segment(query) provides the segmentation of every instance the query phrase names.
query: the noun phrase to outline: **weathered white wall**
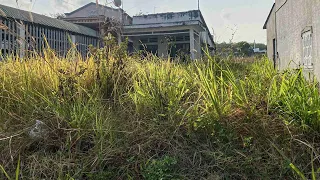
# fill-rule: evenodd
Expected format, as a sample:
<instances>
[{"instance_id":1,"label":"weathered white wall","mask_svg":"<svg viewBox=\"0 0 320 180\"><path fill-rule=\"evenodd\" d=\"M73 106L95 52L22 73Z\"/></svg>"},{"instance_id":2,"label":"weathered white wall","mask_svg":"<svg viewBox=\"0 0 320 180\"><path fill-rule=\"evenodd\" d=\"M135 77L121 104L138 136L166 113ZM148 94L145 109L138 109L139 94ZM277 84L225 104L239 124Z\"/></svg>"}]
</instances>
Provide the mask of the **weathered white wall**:
<instances>
[{"instance_id":1,"label":"weathered white wall","mask_svg":"<svg viewBox=\"0 0 320 180\"><path fill-rule=\"evenodd\" d=\"M320 39L320 0L312 0L313 2L312 7L309 8L312 9L312 15L313 27L312 25L313 31L313 56L314 70L313 68L314 73L317 78L318 82L320 79Z\"/></svg>"},{"instance_id":2,"label":"weathered white wall","mask_svg":"<svg viewBox=\"0 0 320 180\"><path fill-rule=\"evenodd\" d=\"M302 31L308 26L312 26L312 8L313 1L299 0L288 0L285 5L282 6L280 10L276 13L276 22L277 44L277 48L279 55L279 68L284 69L288 67L293 68L298 68L300 64L302 64ZM280 8L278 4L276 7Z\"/></svg>"},{"instance_id":3,"label":"weathered white wall","mask_svg":"<svg viewBox=\"0 0 320 180\"><path fill-rule=\"evenodd\" d=\"M319 80L320 74L320 63L319 59L320 55L319 53L320 43L320 0L276 0L276 4L274 10L271 15L267 24L267 34L268 56L272 60L273 50L272 48L273 44L273 40L275 37L277 41L278 63L280 70L288 68L296 68L303 67L302 65L303 55L302 34L305 29L311 26L313 31L312 35L313 39L312 52L312 60L314 65L313 69L306 71L310 72L314 71Z\"/></svg>"},{"instance_id":4,"label":"weathered white wall","mask_svg":"<svg viewBox=\"0 0 320 180\"><path fill-rule=\"evenodd\" d=\"M197 20L201 22L200 11L198 11L194 10L194 11L181 12L177 13L169 13L151 14L139 16L134 16L133 19L133 24L137 25L142 24L149 24L168 23L175 22L188 21Z\"/></svg>"},{"instance_id":5,"label":"weathered white wall","mask_svg":"<svg viewBox=\"0 0 320 180\"><path fill-rule=\"evenodd\" d=\"M267 55L270 60L273 60L274 56L273 58L274 54L273 39L276 39L275 26L275 9L277 8L273 8L272 12L271 13L268 21L266 25L267 31Z\"/></svg>"}]
</instances>

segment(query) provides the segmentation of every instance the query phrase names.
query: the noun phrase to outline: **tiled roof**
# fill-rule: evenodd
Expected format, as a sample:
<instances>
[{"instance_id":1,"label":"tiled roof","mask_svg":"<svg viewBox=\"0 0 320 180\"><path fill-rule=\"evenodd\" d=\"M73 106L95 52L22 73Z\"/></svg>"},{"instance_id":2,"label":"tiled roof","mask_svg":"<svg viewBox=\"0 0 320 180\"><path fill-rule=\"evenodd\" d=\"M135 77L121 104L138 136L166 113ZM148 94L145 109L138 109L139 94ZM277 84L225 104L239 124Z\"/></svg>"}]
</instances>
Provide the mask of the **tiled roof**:
<instances>
[{"instance_id":1,"label":"tiled roof","mask_svg":"<svg viewBox=\"0 0 320 180\"><path fill-rule=\"evenodd\" d=\"M97 37L97 33L95 30L79 25L78 25L61 20L34 13L10 7L3 5L0 4L0 17L5 17L23 21L25 22L29 22L42 25L51 27L61 29L79 34L95 37Z\"/></svg>"}]
</instances>

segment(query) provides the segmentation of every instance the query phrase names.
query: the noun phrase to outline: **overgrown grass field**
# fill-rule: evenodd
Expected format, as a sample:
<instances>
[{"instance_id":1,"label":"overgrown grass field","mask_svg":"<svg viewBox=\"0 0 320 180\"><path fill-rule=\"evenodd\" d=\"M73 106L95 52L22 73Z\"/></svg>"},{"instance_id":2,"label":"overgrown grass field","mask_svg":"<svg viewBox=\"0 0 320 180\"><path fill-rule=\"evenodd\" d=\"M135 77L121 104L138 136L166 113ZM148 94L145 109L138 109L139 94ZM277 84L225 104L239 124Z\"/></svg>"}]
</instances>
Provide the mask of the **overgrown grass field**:
<instances>
[{"instance_id":1,"label":"overgrown grass field","mask_svg":"<svg viewBox=\"0 0 320 180\"><path fill-rule=\"evenodd\" d=\"M245 63L208 56L202 60L180 63L174 60L160 59L151 55L144 58L136 56L128 56L119 49L98 50L85 59L71 52L67 58L59 58L50 50L44 52L42 56L36 55L26 59L8 58L0 63L0 179L146 179L151 180L172 179L319 179L320 156L320 96L317 81L310 82L304 78L302 70L287 70L283 72L277 72L270 61L264 58Z\"/></svg>"}]
</instances>

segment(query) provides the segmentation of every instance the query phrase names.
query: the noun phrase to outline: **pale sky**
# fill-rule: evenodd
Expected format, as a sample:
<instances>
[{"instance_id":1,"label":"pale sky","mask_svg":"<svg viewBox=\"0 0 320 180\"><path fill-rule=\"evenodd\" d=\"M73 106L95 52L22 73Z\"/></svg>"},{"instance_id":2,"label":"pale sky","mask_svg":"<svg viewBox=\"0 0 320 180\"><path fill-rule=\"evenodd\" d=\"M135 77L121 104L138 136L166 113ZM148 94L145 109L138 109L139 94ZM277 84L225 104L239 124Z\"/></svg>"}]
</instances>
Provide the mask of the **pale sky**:
<instances>
[{"instance_id":1,"label":"pale sky","mask_svg":"<svg viewBox=\"0 0 320 180\"><path fill-rule=\"evenodd\" d=\"M228 41L232 38L233 31L235 33L233 40L234 42L243 41L253 42L254 41L264 43L266 42L266 32L262 28L274 1L275 0L200 0L200 8L207 24L210 30L214 31L215 37L215 41L219 42ZM149 13L172 12L185 11L197 9L197 0L123 0L124 9L128 14L132 16L141 12L145 14ZM12 7L19 8L46 15L58 13L70 12L90 2L96 2L96 0L18 0L19 6L17 5L16 0L0 0L0 4L7 5ZM106 4L106 1L110 2L113 0L99 0L99 4Z\"/></svg>"}]
</instances>

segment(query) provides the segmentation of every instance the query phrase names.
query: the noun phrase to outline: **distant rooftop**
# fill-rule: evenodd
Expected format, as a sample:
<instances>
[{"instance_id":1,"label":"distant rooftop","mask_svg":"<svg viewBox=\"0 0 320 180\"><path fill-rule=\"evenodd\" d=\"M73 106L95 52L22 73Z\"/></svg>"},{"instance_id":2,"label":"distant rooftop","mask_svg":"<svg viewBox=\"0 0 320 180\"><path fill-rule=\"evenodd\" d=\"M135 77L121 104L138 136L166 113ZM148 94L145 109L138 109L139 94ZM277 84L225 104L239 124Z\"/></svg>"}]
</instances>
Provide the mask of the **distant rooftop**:
<instances>
[{"instance_id":1,"label":"distant rooftop","mask_svg":"<svg viewBox=\"0 0 320 180\"><path fill-rule=\"evenodd\" d=\"M69 16L75 13L88 7L93 5L95 6L104 8L115 11L119 11L120 10L123 14L124 15L127 17L131 18L131 16L125 12L122 8L115 8L99 4L98 4L94 2L91 2L87 4L69 13L65 13L66 16Z\"/></svg>"}]
</instances>

